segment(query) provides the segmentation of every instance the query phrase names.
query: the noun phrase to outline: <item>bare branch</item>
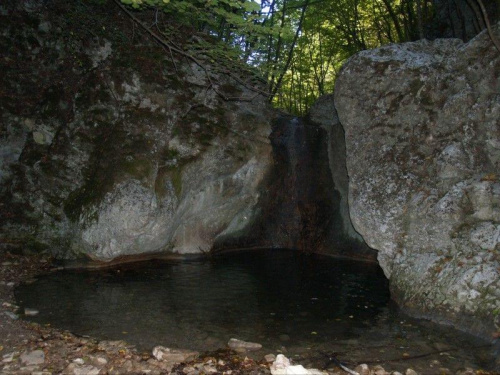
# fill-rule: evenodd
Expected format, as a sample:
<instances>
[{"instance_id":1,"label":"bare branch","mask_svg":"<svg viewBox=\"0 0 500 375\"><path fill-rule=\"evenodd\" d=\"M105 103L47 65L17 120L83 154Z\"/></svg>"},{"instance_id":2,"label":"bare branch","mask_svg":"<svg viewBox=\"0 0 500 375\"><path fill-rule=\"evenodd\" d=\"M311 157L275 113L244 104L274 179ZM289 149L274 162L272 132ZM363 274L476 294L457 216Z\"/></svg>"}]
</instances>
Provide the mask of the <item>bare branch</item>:
<instances>
[{"instance_id":1,"label":"bare branch","mask_svg":"<svg viewBox=\"0 0 500 375\"><path fill-rule=\"evenodd\" d=\"M487 14L486 9L482 1L483 0L477 0L478 3L481 9L487 28L490 37L495 46L500 53L500 43L493 33L492 27Z\"/></svg>"},{"instance_id":2,"label":"bare branch","mask_svg":"<svg viewBox=\"0 0 500 375\"><path fill-rule=\"evenodd\" d=\"M249 85L240 80L237 81L250 90L256 92L257 94L251 97L243 98L245 97L228 97L217 89L213 82L208 69L197 58L178 47L167 41L166 38L159 34L160 32L158 28L158 33L154 31L135 16L118 0L114 0L118 7L124 12L136 23L140 26L158 43L172 53L172 51L190 60L203 70L207 79L210 88L225 101L251 101L260 94L265 96L269 96L269 94L259 89ZM234 75L230 75L231 78L235 79Z\"/></svg>"}]
</instances>

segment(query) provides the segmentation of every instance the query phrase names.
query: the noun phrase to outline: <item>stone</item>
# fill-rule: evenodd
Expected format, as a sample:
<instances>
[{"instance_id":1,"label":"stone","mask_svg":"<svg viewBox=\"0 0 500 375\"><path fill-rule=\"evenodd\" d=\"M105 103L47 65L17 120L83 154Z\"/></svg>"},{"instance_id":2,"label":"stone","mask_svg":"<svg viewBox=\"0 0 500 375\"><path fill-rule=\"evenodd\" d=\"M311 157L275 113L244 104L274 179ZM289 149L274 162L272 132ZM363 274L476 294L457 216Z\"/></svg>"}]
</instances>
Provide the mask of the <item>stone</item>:
<instances>
[{"instance_id":1,"label":"stone","mask_svg":"<svg viewBox=\"0 0 500 375\"><path fill-rule=\"evenodd\" d=\"M103 340L98 343L98 349L104 351L109 352L116 353L120 350L129 348L130 346L129 344L122 340Z\"/></svg>"},{"instance_id":2,"label":"stone","mask_svg":"<svg viewBox=\"0 0 500 375\"><path fill-rule=\"evenodd\" d=\"M182 370L183 373L186 374L193 374L198 373L198 370L191 366L185 366Z\"/></svg>"},{"instance_id":3,"label":"stone","mask_svg":"<svg viewBox=\"0 0 500 375\"><path fill-rule=\"evenodd\" d=\"M410 368L409 368L405 371L405 375L418 375L418 373L414 370Z\"/></svg>"},{"instance_id":4,"label":"stone","mask_svg":"<svg viewBox=\"0 0 500 375\"><path fill-rule=\"evenodd\" d=\"M372 370L373 375L389 375L389 374L382 366L378 365L377 365L373 367Z\"/></svg>"},{"instance_id":5,"label":"stone","mask_svg":"<svg viewBox=\"0 0 500 375\"><path fill-rule=\"evenodd\" d=\"M354 370L356 372L360 375L370 375L370 370L368 365L366 364L361 364L357 366L356 367Z\"/></svg>"},{"instance_id":6,"label":"stone","mask_svg":"<svg viewBox=\"0 0 500 375\"><path fill-rule=\"evenodd\" d=\"M218 372L217 368L215 366L211 365L204 365L203 368L204 373L209 374L214 374Z\"/></svg>"},{"instance_id":7,"label":"stone","mask_svg":"<svg viewBox=\"0 0 500 375\"><path fill-rule=\"evenodd\" d=\"M240 350L240 349L248 351L256 351L261 349L262 345L258 343L248 342L233 338L232 338L228 341L228 345L230 349L236 350Z\"/></svg>"},{"instance_id":8,"label":"stone","mask_svg":"<svg viewBox=\"0 0 500 375\"><path fill-rule=\"evenodd\" d=\"M275 361L276 360L276 356L273 354L268 354L264 356L265 361L269 363L271 363Z\"/></svg>"},{"instance_id":9,"label":"stone","mask_svg":"<svg viewBox=\"0 0 500 375\"><path fill-rule=\"evenodd\" d=\"M500 149L498 139L498 119L500 115L497 84L500 56L485 31L467 43L456 40L422 41L385 46L356 54L344 65L336 82L334 100L340 121L345 131L347 170L349 177L349 210L353 225L370 247L378 250L378 260L385 274L390 280L392 298L409 313L441 322L445 321L463 330L488 339L497 329L494 315L500 308L500 271L497 260L489 252L499 250L500 196Z\"/></svg>"},{"instance_id":10,"label":"stone","mask_svg":"<svg viewBox=\"0 0 500 375\"><path fill-rule=\"evenodd\" d=\"M35 316L39 314L39 311L35 309L31 308L25 308L24 310L24 314L27 316Z\"/></svg>"},{"instance_id":11,"label":"stone","mask_svg":"<svg viewBox=\"0 0 500 375\"><path fill-rule=\"evenodd\" d=\"M8 311L4 311L3 313L11 319L15 320L19 319L19 316L16 314L12 312Z\"/></svg>"},{"instance_id":12,"label":"stone","mask_svg":"<svg viewBox=\"0 0 500 375\"><path fill-rule=\"evenodd\" d=\"M275 361L273 363L270 368L271 374L274 375L324 375L327 373L314 369L307 369L300 365L292 365L289 359L282 354L278 354Z\"/></svg>"},{"instance_id":13,"label":"stone","mask_svg":"<svg viewBox=\"0 0 500 375\"><path fill-rule=\"evenodd\" d=\"M84 364L84 360L81 358L77 358L73 360L73 364L74 363L78 365L82 365Z\"/></svg>"},{"instance_id":14,"label":"stone","mask_svg":"<svg viewBox=\"0 0 500 375\"><path fill-rule=\"evenodd\" d=\"M73 369L73 374L76 375L97 375L100 373L100 369L90 365L85 365L87 366L78 366Z\"/></svg>"},{"instance_id":15,"label":"stone","mask_svg":"<svg viewBox=\"0 0 500 375\"><path fill-rule=\"evenodd\" d=\"M466 369L461 369L456 372L456 375L475 375L476 373L476 371L474 369L470 368L464 368Z\"/></svg>"},{"instance_id":16,"label":"stone","mask_svg":"<svg viewBox=\"0 0 500 375\"><path fill-rule=\"evenodd\" d=\"M206 64L221 91L227 90L244 101L228 101L208 86L206 70L181 59L156 71L141 69L146 60L155 65L163 51L158 45L143 55L142 46L117 40L110 29L98 28L70 43L62 35L48 9L44 7L33 23L25 23L17 45L30 45L41 37L37 45L45 52L37 55L37 66L30 65L33 50L22 57L12 50L7 52L6 61L22 61L21 72L28 68L34 73L21 77L14 72L1 76L2 87L9 83L8 90L31 97L32 103L25 100L22 113L15 113L2 102L0 108L6 128L0 140L0 200L10 204L1 210L16 212L16 220L0 221L1 242L29 245L34 249L48 250L59 258L73 259L85 256L97 261L110 261L119 257L190 254L202 255L214 248L239 237L242 232L247 231L261 213L259 202L272 165L272 151L269 136L275 112L262 94L255 90ZM59 73L53 59L57 56L72 56L71 66ZM60 82L79 82L77 89L68 94ZM109 77L102 77L97 73L104 63L109 67ZM28 235L21 217L35 224ZM10 21L1 25L6 31L17 26ZM265 83L253 82L263 90ZM93 36L98 31L103 33L98 39Z\"/></svg>"},{"instance_id":17,"label":"stone","mask_svg":"<svg viewBox=\"0 0 500 375\"><path fill-rule=\"evenodd\" d=\"M5 363L11 363L13 360L16 353L14 352L6 354L5 353L2 357L2 362Z\"/></svg>"},{"instance_id":18,"label":"stone","mask_svg":"<svg viewBox=\"0 0 500 375\"><path fill-rule=\"evenodd\" d=\"M102 366L107 364L108 362L108 360L106 358L102 357L96 357L95 359L95 363L98 365Z\"/></svg>"},{"instance_id":19,"label":"stone","mask_svg":"<svg viewBox=\"0 0 500 375\"><path fill-rule=\"evenodd\" d=\"M184 350L176 349L172 349L161 346L156 346L152 352L153 356L159 361L162 361L172 363L178 363L187 362L196 359L199 355L199 353L195 351Z\"/></svg>"},{"instance_id":20,"label":"stone","mask_svg":"<svg viewBox=\"0 0 500 375\"><path fill-rule=\"evenodd\" d=\"M23 365L27 366L38 365L43 364L45 360L45 355L43 351L41 350L35 350L33 351L26 351L22 353L20 357L20 361Z\"/></svg>"}]
</instances>

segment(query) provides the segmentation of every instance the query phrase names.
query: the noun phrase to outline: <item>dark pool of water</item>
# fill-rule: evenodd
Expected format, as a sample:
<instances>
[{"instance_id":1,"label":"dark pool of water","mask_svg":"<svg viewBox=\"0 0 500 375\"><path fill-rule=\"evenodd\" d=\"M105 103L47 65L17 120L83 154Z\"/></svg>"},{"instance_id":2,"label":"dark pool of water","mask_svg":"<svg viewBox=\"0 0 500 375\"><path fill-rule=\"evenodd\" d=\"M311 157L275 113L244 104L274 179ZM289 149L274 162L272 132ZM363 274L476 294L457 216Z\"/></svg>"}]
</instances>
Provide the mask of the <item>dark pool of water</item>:
<instances>
[{"instance_id":1,"label":"dark pool of water","mask_svg":"<svg viewBox=\"0 0 500 375\"><path fill-rule=\"evenodd\" d=\"M278 250L234 253L209 260L167 262L153 261L98 271L63 271L41 277L34 283L17 287L16 296L21 307L36 308L40 313L29 320L101 339L123 339L143 350L148 350L157 345L206 351L223 347L231 337L261 343L264 347L258 355L283 351L286 355L299 357L317 366L325 364L325 353L337 353L343 360L392 362L392 368L407 368L408 357L435 352L420 359L419 366L430 366L432 360L439 360L442 367L486 367L493 362L491 347L473 349L486 344L458 332L406 317L390 304L388 283L378 265Z\"/></svg>"}]
</instances>

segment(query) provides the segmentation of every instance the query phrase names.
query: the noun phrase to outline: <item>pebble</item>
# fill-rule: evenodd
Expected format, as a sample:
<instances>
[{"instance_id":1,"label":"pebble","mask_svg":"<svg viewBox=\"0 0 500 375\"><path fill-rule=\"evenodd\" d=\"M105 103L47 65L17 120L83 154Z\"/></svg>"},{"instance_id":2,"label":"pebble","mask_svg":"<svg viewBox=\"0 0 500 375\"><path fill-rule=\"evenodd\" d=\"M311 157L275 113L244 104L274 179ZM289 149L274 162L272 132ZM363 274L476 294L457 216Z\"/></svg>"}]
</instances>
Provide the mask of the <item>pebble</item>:
<instances>
[{"instance_id":1,"label":"pebble","mask_svg":"<svg viewBox=\"0 0 500 375\"><path fill-rule=\"evenodd\" d=\"M100 371L99 369L93 366L89 365L86 366L76 367L73 369L73 374L76 375L98 375Z\"/></svg>"},{"instance_id":2,"label":"pebble","mask_svg":"<svg viewBox=\"0 0 500 375\"><path fill-rule=\"evenodd\" d=\"M159 361L162 361L174 363L180 363L185 362L196 359L199 355L199 353L194 351L174 349L167 348L162 346L158 346L153 349L152 355Z\"/></svg>"},{"instance_id":3,"label":"pebble","mask_svg":"<svg viewBox=\"0 0 500 375\"><path fill-rule=\"evenodd\" d=\"M122 340L103 340L105 341L100 341L98 344L98 349L103 351L107 351L113 353L115 353L122 349L128 349L126 348L130 346L124 341Z\"/></svg>"},{"instance_id":4,"label":"pebble","mask_svg":"<svg viewBox=\"0 0 500 375\"><path fill-rule=\"evenodd\" d=\"M218 370L214 367L211 365L206 365L203 367L203 371L207 374L214 374L218 372Z\"/></svg>"},{"instance_id":5,"label":"pebble","mask_svg":"<svg viewBox=\"0 0 500 375\"><path fill-rule=\"evenodd\" d=\"M274 362L276 360L276 356L273 354L268 354L264 356L265 361L269 363Z\"/></svg>"},{"instance_id":6,"label":"pebble","mask_svg":"<svg viewBox=\"0 0 500 375\"><path fill-rule=\"evenodd\" d=\"M405 375L418 375L418 373L414 370L410 368L408 368L405 373Z\"/></svg>"},{"instance_id":7,"label":"pebble","mask_svg":"<svg viewBox=\"0 0 500 375\"><path fill-rule=\"evenodd\" d=\"M458 375L474 375L477 373L471 368L466 368L461 370L460 370L455 374Z\"/></svg>"},{"instance_id":8,"label":"pebble","mask_svg":"<svg viewBox=\"0 0 500 375\"><path fill-rule=\"evenodd\" d=\"M27 316L35 316L39 314L39 311L35 309L31 308L25 308L24 310L24 314Z\"/></svg>"},{"instance_id":9,"label":"pebble","mask_svg":"<svg viewBox=\"0 0 500 375\"><path fill-rule=\"evenodd\" d=\"M357 366L354 371L358 373L360 374L358 375L370 375L370 370L367 364L361 364Z\"/></svg>"},{"instance_id":10,"label":"pebble","mask_svg":"<svg viewBox=\"0 0 500 375\"><path fill-rule=\"evenodd\" d=\"M438 369L440 370L439 371L440 375L451 375L452 373L452 371L451 370L447 368L442 367Z\"/></svg>"},{"instance_id":11,"label":"pebble","mask_svg":"<svg viewBox=\"0 0 500 375\"><path fill-rule=\"evenodd\" d=\"M9 363L13 361L15 354L15 352L14 352L7 354L3 355L2 360L3 363Z\"/></svg>"},{"instance_id":12,"label":"pebble","mask_svg":"<svg viewBox=\"0 0 500 375\"><path fill-rule=\"evenodd\" d=\"M73 360L73 363L80 365L83 365L84 364L84 360L81 358L77 358Z\"/></svg>"},{"instance_id":13,"label":"pebble","mask_svg":"<svg viewBox=\"0 0 500 375\"><path fill-rule=\"evenodd\" d=\"M6 315L10 318L14 320L20 319L18 318L20 317L16 314L12 312L8 311L4 311L5 316Z\"/></svg>"},{"instance_id":14,"label":"pebble","mask_svg":"<svg viewBox=\"0 0 500 375\"><path fill-rule=\"evenodd\" d=\"M262 345L258 343L248 342L240 340L233 338L231 338L228 343L228 345L231 349L235 350L242 349L249 351L256 351L261 349Z\"/></svg>"},{"instance_id":15,"label":"pebble","mask_svg":"<svg viewBox=\"0 0 500 375\"><path fill-rule=\"evenodd\" d=\"M21 353L20 359L21 363L27 366L29 366L43 364L45 360L45 355L43 351L41 350L34 350L36 351L27 352L27 351L22 354Z\"/></svg>"},{"instance_id":16,"label":"pebble","mask_svg":"<svg viewBox=\"0 0 500 375\"><path fill-rule=\"evenodd\" d=\"M95 357L95 362L100 365L106 365L108 362L106 358L102 357L97 357L96 359Z\"/></svg>"}]
</instances>

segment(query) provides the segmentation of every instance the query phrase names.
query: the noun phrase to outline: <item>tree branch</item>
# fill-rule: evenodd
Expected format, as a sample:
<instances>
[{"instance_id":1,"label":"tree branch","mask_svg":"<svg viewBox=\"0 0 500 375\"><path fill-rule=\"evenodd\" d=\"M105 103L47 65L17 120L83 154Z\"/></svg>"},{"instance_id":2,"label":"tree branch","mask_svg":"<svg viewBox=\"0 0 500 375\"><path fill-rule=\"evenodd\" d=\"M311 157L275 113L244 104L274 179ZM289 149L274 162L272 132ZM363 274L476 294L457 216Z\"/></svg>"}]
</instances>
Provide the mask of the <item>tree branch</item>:
<instances>
[{"instance_id":1,"label":"tree branch","mask_svg":"<svg viewBox=\"0 0 500 375\"><path fill-rule=\"evenodd\" d=\"M493 31L487 14L486 9L482 1L483 0L477 0L478 3L481 9L487 28L490 37L495 46L500 53L500 43L493 33Z\"/></svg>"},{"instance_id":2,"label":"tree branch","mask_svg":"<svg viewBox=\"0 0 500 375\"><path fill-rule=\"evenodd\" d=\"M239 83L250 90L256 92L256 95L247 98L241 97L229 97L220 92L213 83L209 70L196 58L192 55L177 47L168 42L165 38L154 31L134 15L118 0L114 0L118 7L137 24L141 27L158 43L172 53L172 51L192 61L203 70L207 79L210 88L225 101L251 101L260 94L268 97L269 93L249 85L240 80ZM230 77L234 79L234 75Z\"/></svg>"}]
</instances>

